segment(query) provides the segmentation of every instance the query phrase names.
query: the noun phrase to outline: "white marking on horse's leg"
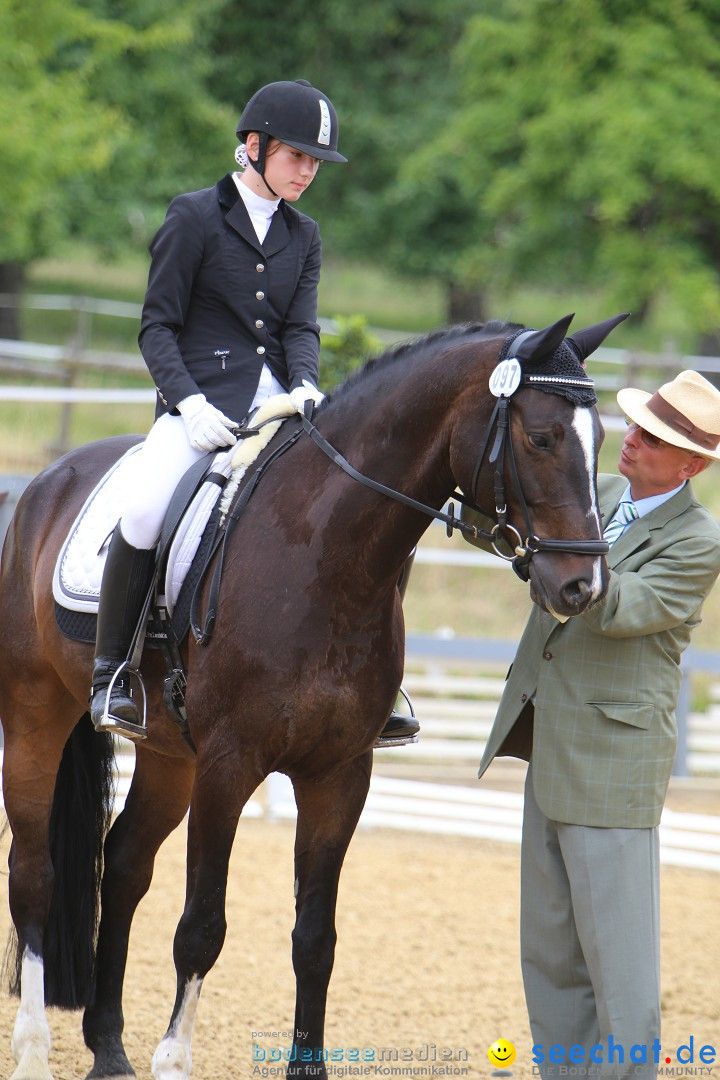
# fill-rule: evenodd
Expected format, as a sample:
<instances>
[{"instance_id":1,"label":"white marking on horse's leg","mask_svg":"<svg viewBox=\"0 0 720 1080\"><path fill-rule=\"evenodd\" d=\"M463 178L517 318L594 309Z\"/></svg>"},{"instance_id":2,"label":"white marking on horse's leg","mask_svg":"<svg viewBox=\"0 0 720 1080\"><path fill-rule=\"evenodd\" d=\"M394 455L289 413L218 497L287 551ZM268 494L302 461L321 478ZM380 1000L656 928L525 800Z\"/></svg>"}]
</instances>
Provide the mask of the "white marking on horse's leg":
<instances>
[{"instance_id":1,"label":"white marking on horse's leg","mask_svg":"<svg viewBox=\"0 0 720 1080\"><path fill-rule=\"evenodd\" d=\"M602 536L601 519L594 481L595 458L594 429L592 410L586 407L576 406L572 425L578 437L585 459L588 482L588 491L590 502L590 512L587 519L594 522ZM593 569L592 592L593 597L598 597L601 586L601 560L599 556L594 561Z\"/></svg>"},{"instance_id":2,"label":"white marking on horse's leg","mask_svg":"<svg viewBox=\"0 0 720 1080\"><path fill-rule=\"evenodd\" d=\"M188 1080L191 1074L192 1064L191 1042L198 1002L203 980L195 975L187 984L179 1011L167 1034L157 1048L152 1058L152 1074L155 1080Z\"/></svg>"},{"instance_id":3,"label":"white marking on horse's leg","mask_svg":"<svg viewBox=\"0 0 720 1080\"><path fill-rule=\"evenodd\" d=\"M52 1080L49 1064L51 1041L50 1031L45 1014L44 989L44 972L42 959L26 948L23 954L21 973L21 1001L16 1018L12 1038L12 1052L18 1067L12 1075L11 1080Z\"/></svg>"}]
</instances>

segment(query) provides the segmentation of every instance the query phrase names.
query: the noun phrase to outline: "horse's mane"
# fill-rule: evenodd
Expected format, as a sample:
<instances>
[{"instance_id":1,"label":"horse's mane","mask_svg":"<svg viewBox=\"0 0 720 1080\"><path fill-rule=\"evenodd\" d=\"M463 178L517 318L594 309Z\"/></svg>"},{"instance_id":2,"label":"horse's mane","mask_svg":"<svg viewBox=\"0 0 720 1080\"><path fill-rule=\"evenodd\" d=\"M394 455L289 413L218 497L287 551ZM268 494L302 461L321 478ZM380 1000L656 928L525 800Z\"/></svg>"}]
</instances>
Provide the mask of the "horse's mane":
<instances>
[{"instance_id":1,"label":"horse's mane","mask_svg":"<svg viewBox=\"0 0 720 1080\"><path fill-rule=\"evenodd\" d=\"M364 365L347 377L321 404L320 409L331 400L336 400L365 380L380 368L385 367L411 354L419 361L429 350L473 339L484 340L523 329L521 325L500 320L490 320L486 322L464 323L438 329L416 338L412 338L393 345L377 356L366 361Z\"/></svg>"}]
</instances>

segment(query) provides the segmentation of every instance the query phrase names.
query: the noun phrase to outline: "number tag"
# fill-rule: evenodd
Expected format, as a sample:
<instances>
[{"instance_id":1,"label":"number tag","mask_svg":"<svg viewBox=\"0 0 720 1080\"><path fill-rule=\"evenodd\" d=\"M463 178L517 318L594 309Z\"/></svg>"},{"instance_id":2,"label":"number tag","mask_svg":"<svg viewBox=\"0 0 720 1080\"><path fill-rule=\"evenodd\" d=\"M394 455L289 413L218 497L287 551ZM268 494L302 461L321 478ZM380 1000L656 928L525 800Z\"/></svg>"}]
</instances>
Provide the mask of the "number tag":
<instances>
[{"instance_id":1,"label":"number tag","mask_svg":"<svg viewBox=\"0 0 720 1080\"><path fill-rule=\"evenodd\" d=\"M509 397L515 392L520 384L522 373L521 366L517 358L512 357L503 361L496 366L490 378L489 387L492 394L497 397Z\"/></svg>"}]
</instances>

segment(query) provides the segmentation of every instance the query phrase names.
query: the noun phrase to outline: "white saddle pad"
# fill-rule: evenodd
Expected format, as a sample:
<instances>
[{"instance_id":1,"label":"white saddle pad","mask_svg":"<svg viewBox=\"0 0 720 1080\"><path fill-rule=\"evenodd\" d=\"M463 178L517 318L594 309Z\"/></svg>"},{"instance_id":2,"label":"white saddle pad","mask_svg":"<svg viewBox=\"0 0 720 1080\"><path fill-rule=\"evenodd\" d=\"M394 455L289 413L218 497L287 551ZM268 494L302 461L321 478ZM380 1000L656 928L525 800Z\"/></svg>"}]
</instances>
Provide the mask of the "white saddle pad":
<instances>
[{"instance_id":1,"label":"white saddle pad","mask_svg":"<svg viewBox=\"0 0 720 1080\"><path fill-rule=\"evenodd\" d=\"M72 526L67 538L60 551L53 576L53 596L61 606L75 611L96 612L103 570L110 536L118 520L127 495L129 479L132 469L127 468L129 461L143 444L139 443L126 452L101 480L89 496Z\"/></svg>"},{"instance_id":2,"label":"white saddle pad","mask_svg":"<svg viewBox=\"0 0 720 1080\"><path fill-rule=\"evenodd\" d=\"M132 469L127 467L129 460L141 447L141 443L131 449L105 474L87 499L71 528L58 556L53 577L53 597L61 607L74 611L97 613L100 589L109 540L126 500ZM216 482L206 480L198 490L175 533L168 555L165 588L165 601L168 611L172 614L183 582L195 555L209 517L223 490ZM277 431L286 416L295 412L288 395L279 395L269 399L259 408L252 421L257 424L270 419L254 438L245 439L225 453L216 455L211 472L221 473L231 480L223 505L226 510L239 482L249 466Z\"/></svg>"}]
</instances>

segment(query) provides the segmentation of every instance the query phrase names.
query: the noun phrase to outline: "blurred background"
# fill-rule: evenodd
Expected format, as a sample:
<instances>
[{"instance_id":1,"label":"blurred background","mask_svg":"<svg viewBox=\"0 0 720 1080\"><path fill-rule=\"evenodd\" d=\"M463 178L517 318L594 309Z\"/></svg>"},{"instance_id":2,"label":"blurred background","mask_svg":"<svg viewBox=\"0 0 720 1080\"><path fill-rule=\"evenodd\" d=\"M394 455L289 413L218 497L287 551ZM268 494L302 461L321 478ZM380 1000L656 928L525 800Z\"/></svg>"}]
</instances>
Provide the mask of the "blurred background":
<instances>
[{"instance_id":1,"label":"blurred background","mask_svg":"<svg viewBox=\"0 0 720 1080\"><path fill-rule=\"evenodd\" d=\"M31 4L0 0L0 471L8 516L16 489L66 449L103 436L148 429L153 416L153 391L137 349L138 320L149 263L147 247L174 194L212 185L234 167L235 127L245 101L259 86L276 79L306 78L329 94L340 117L340 146L350 164L323 168L300 207L319 221L325 249L320 299L323 330L322 384L325 391L380 348L447 323L496 317L540 327L574 310L576 329L624 310L633 313L591 362L608 431L600 467L614 470L621 438L614 391L623 384L655 388L686 366L720 379L720 8L715 0L336 0L204 0L38 0ZM432 526L422 544L405 603L408 632L443 642L461 637L516 642L528 610L527 590L510 572ZM715 592L693 645L704 654L691 682L691 706L707 718L720 696L713 667L720 644L720 593ZM720 751L713 714L706 733L695 735L694 773L718 782ZM709 470L696 483L701 499L720 515L717 471ZM468 673L463 661L442 660L459 678Z\"/></svg>"}]
</instances>

